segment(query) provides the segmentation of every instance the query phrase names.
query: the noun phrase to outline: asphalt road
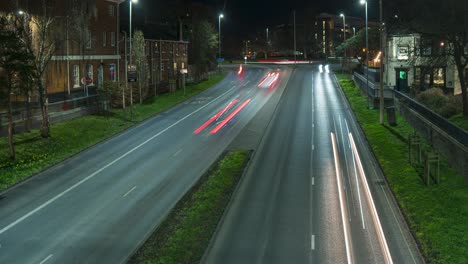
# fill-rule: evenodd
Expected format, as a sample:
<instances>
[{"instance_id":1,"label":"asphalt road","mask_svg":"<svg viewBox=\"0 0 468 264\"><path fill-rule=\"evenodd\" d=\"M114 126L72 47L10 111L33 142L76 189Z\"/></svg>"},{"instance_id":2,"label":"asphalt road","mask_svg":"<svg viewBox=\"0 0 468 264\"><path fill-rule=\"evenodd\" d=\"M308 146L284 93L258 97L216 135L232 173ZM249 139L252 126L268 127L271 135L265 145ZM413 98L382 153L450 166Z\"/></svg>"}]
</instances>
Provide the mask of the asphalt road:
<instances>
[{"instance_id":1,"label":"asphalt road","mask_svg":"<svg viewBox=\"0 0 468 264\"><path fill-rule=\"evenodd\" d=\"M300 66L291 75L277 106L266 106L272 113L270 121L266 122L266 131L256 148L253 159L233 198L229 207L201 263L421 263L422 259L385 181L377 162L371 154L370 149L333 75L325 72L319 72L317 66ZM254 120L243 131L256 131L257 124ZM238 138L234 142L240 145L246 144L252 146L252 142L245 144L246 138Z\"/></svg>"},{"instance_id":2,"label":"asphalt road","mask_svg":"<svg viewBox=\"0 0 468 264\"><path fill-rule=\"evenodd\" d=\"M192 99L113 138L85 151L13 188L0 194L0 263L123 263L184 194L199 178L271 97L283 88L280 80L288 80L291 70L285 68L264 80L261 88L257 86L269 72L267 68L257 67L247 71L242 75L232 73L222 82ZM229 122L221 123L227 118L231 118Z\"/></svg>"}]
</instances>

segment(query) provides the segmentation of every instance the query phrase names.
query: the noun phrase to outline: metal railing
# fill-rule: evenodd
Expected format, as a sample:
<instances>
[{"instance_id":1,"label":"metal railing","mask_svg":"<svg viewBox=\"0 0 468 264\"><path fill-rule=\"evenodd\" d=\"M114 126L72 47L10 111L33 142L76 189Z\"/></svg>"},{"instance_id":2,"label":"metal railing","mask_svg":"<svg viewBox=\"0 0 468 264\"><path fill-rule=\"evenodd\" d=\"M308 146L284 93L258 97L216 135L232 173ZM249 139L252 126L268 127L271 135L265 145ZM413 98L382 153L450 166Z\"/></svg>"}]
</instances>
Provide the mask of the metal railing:
<instances>
[{"instance_id":1,"label":"metal railing","mask_svg":"<svg viewBox=\"0 0 468 264\"><path fill-rule=\"evenodd\" d=\"M398 91L394 91L396 97L399 101L401 103L413 110L419 114L444 131L459 142L468 148L468 132L457 126L452 123L443 117L434 112L428 108L407 95L403 93Z\"/></svg>"}]
</instances>

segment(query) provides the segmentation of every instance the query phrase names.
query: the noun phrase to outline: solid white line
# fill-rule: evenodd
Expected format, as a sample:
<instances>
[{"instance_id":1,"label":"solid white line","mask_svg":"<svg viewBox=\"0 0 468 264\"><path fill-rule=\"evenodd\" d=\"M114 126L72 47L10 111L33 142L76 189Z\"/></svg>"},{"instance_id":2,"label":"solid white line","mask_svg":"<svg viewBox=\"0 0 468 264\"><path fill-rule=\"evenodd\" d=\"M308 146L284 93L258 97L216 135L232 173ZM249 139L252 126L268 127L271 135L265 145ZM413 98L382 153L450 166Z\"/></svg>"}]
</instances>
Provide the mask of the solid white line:
<instances>
[{"instance_id":1,"label":"solid white line","mask_svg":"<svg viewBox=\"0 0 468 264\"><path fill-rule=\"evenodd\" d=\"M312 177L312 185L315 185L315 177Z\"/></svg>"},{"instance_id":2,"label":"solid white line","mask_svg":"<svg viewBox=\"0 0 468 264\"><path fill-rule=\"evenodd\" d=\"M94 177L98 174L127 156L143 146L154 139L185 120L196 113L200 111L209 105L229 92L235 88L231 88L208 103L182 118L153 136L143 142L137 146L133 148L114 160L93 173L89 175L64 191L60 193L46 202L36 208L23 216L2 229L0 231L0 235L12 228L26 219L37 212L49 205L63 196Z\"/></svg>"},{"instance_id":3,"label":"solid white line","mask_svg":"<svg viewBox=\"0 0 468 264\"><path fill-rule=\"evenodd\" d=\"M393 262L392 258L380 221L373 199L366 177L355 142L351 133L349 133L349 137L352 145L353 150L357 163L362 181L363 182L364 190L368 199L369 206L371 210L371 213L379 240L383 253L385 259L385 263L392 264Z\"/></svg>"},{"instance_id":4,"label":"solid white line","mask_svg":"<svg viewBox=\"0 0 468 264\"><path fill-rule=\"evenodd\" d=\"M125 194L123 197L126 197L128 195L138 187L135 186L126 193Z\"/></svg>"},{"instance_id":5,"label":"solid white line","mask_svg":"<svg viewBox=\"0 0 468 264\"><path fill-rule=\"evenodd\" d=\"M337 182L337 186L339 197L339 199L341 214L343 229L345 241L345 245L347 258L347 263L350 264L352 263L351 252L349 243L348 232L348 226L346 220L346 212L344 208L344 204L342 190L341 185L342 187L341 175L339 175L341 170L340 171L339 161L338 163L339 158L337 148L336 137L334 133L331 133L331 138L333 149L336 174Z\"/></svg>"},{"instance_id":6,"label":"solid white line","mask_svg":"<svg viewBox=\"0 0 468 264\"><path fill-rule=\"evenodd\" d=\"M312 145L312 150L315 150L315 145Z\"/></svg>"},{"instance_id":7,"label":"solid white line","mask_svg":"<svg viewBox=\"0 0 468 264\"><path fill-rule=\"evenodd\" d=\"M43 264L49 260L53 255L51 253L50 255L40 262L39 264Z\"/></svg>"},{"instance_id":8,"label":"solid white line","mask_svg":"<svg viewBox=\"0 0 468 264\"><path fill-rule=\"evenodd\" d=\"M315 235L311 235L311 250L315 250Z\"/></svg>"}]
</instances>

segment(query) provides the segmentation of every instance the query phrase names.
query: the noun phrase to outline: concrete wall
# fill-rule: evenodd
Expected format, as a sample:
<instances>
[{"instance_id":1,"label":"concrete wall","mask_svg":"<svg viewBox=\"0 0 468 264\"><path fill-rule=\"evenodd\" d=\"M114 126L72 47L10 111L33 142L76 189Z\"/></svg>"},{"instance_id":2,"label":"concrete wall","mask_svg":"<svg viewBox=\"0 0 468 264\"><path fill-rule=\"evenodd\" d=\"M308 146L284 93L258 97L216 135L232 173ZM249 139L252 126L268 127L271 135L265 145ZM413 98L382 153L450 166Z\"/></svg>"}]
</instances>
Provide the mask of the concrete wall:
<instances>
[{"instance_id":1,"label":"concrete wall","mask_svg":"<svg viewBox=\"0 0 468 264\"><path fill-rule=\"evenodd\" d=\"M426 119L414 111L408 108L404 104L399 104L400 113L418 132L424 138L431 144L436 151L446 158L451 167L455 168L458 172L458 173L464 177L465 183L468 183L468 148L461 144L439 128L431 123Z\"/></svg>"}]
</instances>

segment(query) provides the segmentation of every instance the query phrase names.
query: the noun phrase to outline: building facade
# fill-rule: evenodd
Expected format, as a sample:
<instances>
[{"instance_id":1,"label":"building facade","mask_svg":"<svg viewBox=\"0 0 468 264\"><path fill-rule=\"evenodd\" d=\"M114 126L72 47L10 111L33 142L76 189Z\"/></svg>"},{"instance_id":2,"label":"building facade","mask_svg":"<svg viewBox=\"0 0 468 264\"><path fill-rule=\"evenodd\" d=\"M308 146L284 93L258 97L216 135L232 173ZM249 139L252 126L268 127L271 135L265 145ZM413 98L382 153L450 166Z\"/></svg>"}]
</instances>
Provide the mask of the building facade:
<instances>
[{"instance_id":1,"label":"building facade","mask_svg":"<svg viewBox=\"0 0 468 264\"><path fill-rule=\"evenodd\" d=\"M384 79L386 85L393 87L397 90L401 91L408 92L412 89L416 92L423 91L432 88L442 88L446 93L456 95L461 93L461 87L456 66L450 56L446 55L447 44L443 40L425 39L418 34L406 34L402 35L392 35L387 38L387 54L386 59L387 67ZM464 70L468 74L468 67Z\"/></svg>"}]
</instances>

